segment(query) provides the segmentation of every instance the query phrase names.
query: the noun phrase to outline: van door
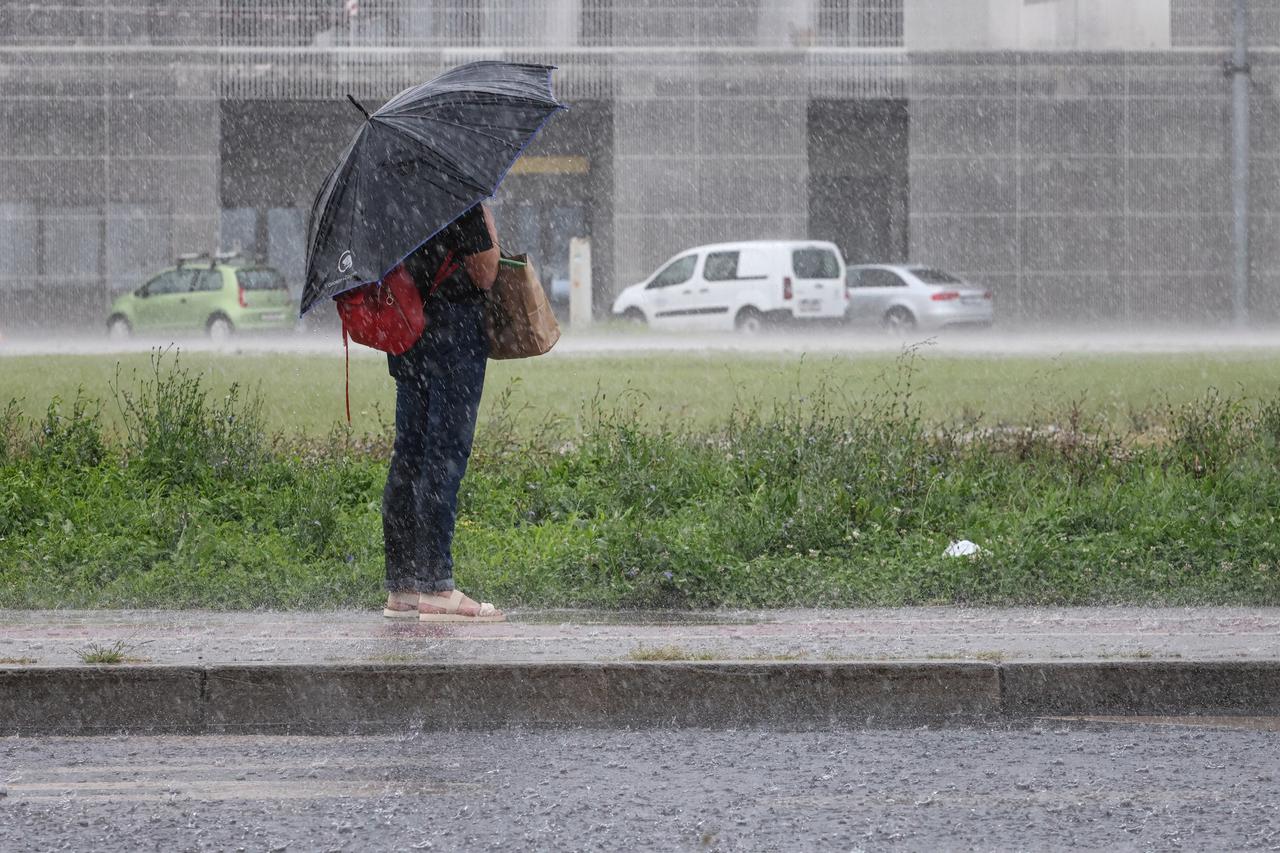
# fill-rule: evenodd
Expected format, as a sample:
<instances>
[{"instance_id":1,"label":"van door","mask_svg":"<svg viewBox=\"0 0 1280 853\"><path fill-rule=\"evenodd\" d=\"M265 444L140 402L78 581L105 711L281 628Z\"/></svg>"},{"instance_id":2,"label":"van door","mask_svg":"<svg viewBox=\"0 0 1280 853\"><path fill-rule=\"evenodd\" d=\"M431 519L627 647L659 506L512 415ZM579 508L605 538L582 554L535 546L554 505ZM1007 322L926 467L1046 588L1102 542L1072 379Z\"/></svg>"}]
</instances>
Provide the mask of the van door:
<instances>
[{"instance_id":1,"label":"van door","mask_svg":"<svg viewBox=\"0 0 1280 853\"><path fill-rule=\"evenodd\" d=\"M651 326L658 328L676 328L688 319L686 300L690 296L682 292L693 278L698 259L696 252L676 258L651 279L644 289L643 306Z\"/></svg>"},{"instance_id":2,"label":"van door","mask_svg":"<svg viewBox=\"0 0 1280 853\"><path fill-rule=\"evenodd\" d=\"M673 326L690 330L706 330L715 326L716 313L724 314L724 310L711 305L711 293L710 288L703 275L706 257L699 252L692 274L687 281L670 287Z\"/></svg>"},{"instance_id":3,"label":"van door","mask_svg":"<svg viewBox=\"0 0 1280 853\"><path fill-rule=\"evenodd\" d=\"M793 281L791 305L793 316L798 319L833 318L842 316L845 309L844 283L842 265L834 249L828 246L817 245L796 247L791 251L791 262Z\"/></svg>"},{"instance_id":4,"label":"van door","mask_svg":"<svg viewBox=\"0 0 1280 853\"><path fill-rule=\"evenodd\" d=\"M701 274L696 277L695 294L695 307L698 312L699 327L706 329L733 329L734 315L743 302L740 290L740 265L744 252L737 250L722 250L708 253L703 265Z\"/></svg>"}]
</instances>

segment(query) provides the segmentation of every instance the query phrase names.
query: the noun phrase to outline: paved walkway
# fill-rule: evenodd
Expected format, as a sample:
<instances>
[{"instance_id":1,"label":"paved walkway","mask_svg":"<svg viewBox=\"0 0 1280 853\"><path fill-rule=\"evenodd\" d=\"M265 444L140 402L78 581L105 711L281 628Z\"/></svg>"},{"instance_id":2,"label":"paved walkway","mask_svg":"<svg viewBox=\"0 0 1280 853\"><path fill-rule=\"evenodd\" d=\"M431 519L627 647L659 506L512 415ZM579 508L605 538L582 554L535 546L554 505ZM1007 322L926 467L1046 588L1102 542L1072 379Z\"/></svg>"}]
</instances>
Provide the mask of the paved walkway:
<instances>
[{"instance_id":1,"label":"paved walkway","mask_svg":"<svg viewBox=\"0 0 1280 853\"><path fill-rule=\"evenodd\" d=\"M514 611L506 625L440 625L392 623L373 611L215 613L199 611L0 611L0 667L76 665L85 651L116 645L135 662L208 666L254 664L541 663L655 660L736 661L1195 661L1280 660L1280 608L1173 608L973 609L944 607L903 609L676 613L652 612Z\"/></svg>"}]
</instances>

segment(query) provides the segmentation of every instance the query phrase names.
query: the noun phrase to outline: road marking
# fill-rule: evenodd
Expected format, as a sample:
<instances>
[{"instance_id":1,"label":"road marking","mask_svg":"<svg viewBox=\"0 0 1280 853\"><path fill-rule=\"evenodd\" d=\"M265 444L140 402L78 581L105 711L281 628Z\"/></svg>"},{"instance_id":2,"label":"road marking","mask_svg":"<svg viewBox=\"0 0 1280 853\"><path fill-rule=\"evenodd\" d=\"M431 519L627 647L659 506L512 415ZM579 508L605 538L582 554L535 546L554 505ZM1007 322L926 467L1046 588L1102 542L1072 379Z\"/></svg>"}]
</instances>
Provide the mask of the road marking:
<instances>
[{"instance_id":1,"label":"road marking","mask_svg":"<svg viewBox=\"0 0 1280 853\"><path fill-rule=\"evenodd\" d=\"M186 799L201 800L276 800L386 797L464 794L471 796L483 787L474 783L392 783L383 781L303 780L288 779L264 781L240 780L202 780L172 781L168 780L53 782L15 783L7 787L9 799L56 800L61 799L125 801Z\"/></svg>"},{"instance_id":2,"label":"road marking","mask_svg":"<svg viewBox=\"0 0 1280 853\"><path fill-rule=\"evenodd\" d=\"M1065 722L1080 722L1110 724L1149 725L1153 726L1207 728L1246 731L1280 732L1280 717L1261 716L1061 716L1041 718L1041 719Z\"/></svg>"},{"instance_id":3,"label":"road marking","mask_svg":"<svg viewBox=\"0 0 1280 853\"><path fill-rule=\"evenodd\" d=\"M780 806L795 808L845 808L861 805L916 807L924 805L948 807L970 807L995 804L1028 805L1050 805L1062 803L1101 805L1118 807L1151 806L1203 801L1228 802L1233 801L1233 792L1227 788L1216 789L1130 790L1123 781L1116 783L1118 790L1098 791L1094 780L1072 788L1059 787L1052 790L1000 790L976 795L959 791L934 790L929 792L913 791L888 792L872 789L858 793L767 798L767 802Z\"/></svg>"},{"instance_id":4,"label":"road marking","mask_svg":"<svg viewBox=\"0 0 1280 853\"><path fill-rule=\"evenodd\" d=\"M90 765L76 765L57 767L31 767L23 770L29 774L65 774L124 773L129 772L140 773L190 772L195 773L235 773L274 772L294 770L309 771L337 770L346 773L366 772L371 769L379 770L390 768L445 769L437 766L429 767L420 759L378 759L376 769L363 766L363 762L352 756L351 760L323 760L307 762L284 762L268 764L197 764L184 760L179 763L139 765L128 764Z\"/></svg>"}]
</instances>

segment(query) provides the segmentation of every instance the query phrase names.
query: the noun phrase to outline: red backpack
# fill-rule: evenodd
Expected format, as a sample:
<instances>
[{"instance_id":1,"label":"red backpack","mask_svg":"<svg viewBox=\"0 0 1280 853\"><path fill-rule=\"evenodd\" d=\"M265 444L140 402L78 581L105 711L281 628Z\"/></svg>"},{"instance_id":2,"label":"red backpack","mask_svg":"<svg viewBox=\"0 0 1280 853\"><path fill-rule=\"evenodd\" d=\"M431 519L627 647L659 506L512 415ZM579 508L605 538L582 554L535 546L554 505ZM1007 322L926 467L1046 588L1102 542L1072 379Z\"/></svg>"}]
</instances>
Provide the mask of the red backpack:
<instances>
[{"instance_id":1,"label":"red backpack","mask_svg":"<svg viewBox=\"0 0 1280 853\"><path fill-rule=\"evenodd\" d=\"M350 423L349 376L349 340L394 355L401 355L413 347L421 337L426 325L423 297L412 277L402 262L382 279L345 292L334 297L343 332L344 348L347 358L347 386L346 401L347 419ZM460 267L453 257L453 251L449 251L434 276L429 294L434 294L441 284Z\"/></svg>"}]
</instances>

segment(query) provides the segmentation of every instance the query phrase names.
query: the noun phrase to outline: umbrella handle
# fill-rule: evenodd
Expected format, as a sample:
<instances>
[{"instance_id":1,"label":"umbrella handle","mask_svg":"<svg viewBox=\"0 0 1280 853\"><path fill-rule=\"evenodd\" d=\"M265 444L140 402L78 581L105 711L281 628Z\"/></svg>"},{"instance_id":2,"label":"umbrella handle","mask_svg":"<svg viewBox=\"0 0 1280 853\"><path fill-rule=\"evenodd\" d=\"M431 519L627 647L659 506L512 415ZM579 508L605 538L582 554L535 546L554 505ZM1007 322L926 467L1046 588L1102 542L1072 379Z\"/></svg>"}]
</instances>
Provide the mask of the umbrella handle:
<instances>
[{"instance_id":1,"label":"umbrella handle","mask_svg":"<svg viewBox=\"0 0 1280 853\"><path fill-rule=\"evenodd\" d=\"M365 116L366 120L370 120L370 114L349 92L346 96L349 101Z\"/></svg>"}]
</instances>

